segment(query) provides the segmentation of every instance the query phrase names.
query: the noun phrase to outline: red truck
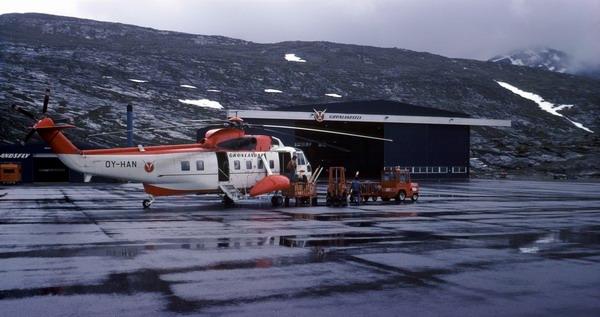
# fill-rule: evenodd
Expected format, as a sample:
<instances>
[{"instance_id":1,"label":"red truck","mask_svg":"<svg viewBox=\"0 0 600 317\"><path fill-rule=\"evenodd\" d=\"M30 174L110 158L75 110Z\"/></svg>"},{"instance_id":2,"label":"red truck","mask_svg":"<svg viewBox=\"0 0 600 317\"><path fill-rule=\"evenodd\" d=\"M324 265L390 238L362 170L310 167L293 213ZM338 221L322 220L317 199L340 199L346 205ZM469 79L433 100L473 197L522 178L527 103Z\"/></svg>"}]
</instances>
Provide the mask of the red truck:
<instances>
[{"instance_id":1,"label":"red truck","mask_svg":"<svg viewBox=\"0 0 600 317\"><path fill-rule=\"evenodd\" d=\"M397 167L385 167L382 172L381 191L380 195L383 201L388 201L392 198L400 202L407 198L411 198L412 201L417 201L419 194L419 187L418 183L412 183L410 172L408 170Z\"/></svg>"},{"instance_id":2,"label":"red truck","mask_svg":"<svg viewBox=\"0 0 600 317\"><path fill-rule=\"evenodd\" d=\"M379 196L384 201L390 201L393 197L398 203L410 197L412 201L417 201L419 194L419 184L411 182L411 176L408 170L395 166L393 167L384 167L382 173L381 182L361 182L361 195L363 200L368 202L369 198L375 202Z\"/></svg>"}]
</instances>

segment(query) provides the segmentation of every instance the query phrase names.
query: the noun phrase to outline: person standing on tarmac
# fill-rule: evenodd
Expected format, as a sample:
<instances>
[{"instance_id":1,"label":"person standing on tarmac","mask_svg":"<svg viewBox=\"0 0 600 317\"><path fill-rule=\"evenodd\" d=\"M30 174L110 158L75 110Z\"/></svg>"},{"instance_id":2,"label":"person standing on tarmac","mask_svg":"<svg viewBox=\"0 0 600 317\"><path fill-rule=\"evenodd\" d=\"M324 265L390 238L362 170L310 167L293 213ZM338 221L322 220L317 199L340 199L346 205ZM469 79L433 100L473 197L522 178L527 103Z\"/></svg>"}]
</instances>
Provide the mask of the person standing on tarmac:
<instances>
[{"instance_id":1,"label":"person standing on tarmac","mask_svg":"<svg viewBox=\"0 0 600 317\"><path fill-rule=\"evenodd\" d=\"M351 201L355 202L358 204L360 204L361 194L361 185L358 179L358 177L355 177L353 182L352 182L350 187L351 195Z\"/></svg>"},{"instance_id":2,"label":"person standing on tarmac","mask_svg":"<svg viewBox=\"0 0 600 317\"><path fill-rule=\"evenodd\" d=\"M289 172L290 170L290 182L294 183L296 180L296 174L297 164L296 160L297 158L295 154L290 161L288 163L286 167Z\"/></svg>"}]
</instances>

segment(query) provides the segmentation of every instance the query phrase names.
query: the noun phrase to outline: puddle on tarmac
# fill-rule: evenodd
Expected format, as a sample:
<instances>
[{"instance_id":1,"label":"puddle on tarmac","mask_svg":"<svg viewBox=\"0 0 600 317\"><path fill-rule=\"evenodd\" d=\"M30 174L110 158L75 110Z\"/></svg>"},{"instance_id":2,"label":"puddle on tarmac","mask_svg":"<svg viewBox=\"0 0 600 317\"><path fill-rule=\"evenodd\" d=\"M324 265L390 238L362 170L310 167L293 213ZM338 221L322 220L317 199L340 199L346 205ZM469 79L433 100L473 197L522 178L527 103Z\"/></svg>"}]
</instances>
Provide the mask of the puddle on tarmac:
<instances>
[{"instance_id":1,"label":"puddle on tarmac","mask_svg":"<svg viewBox=\"0 0 600 317\"><path fill-rule=\"evenodd\" d=\"M532 254L553 251L563 248L576 248L584 246L597 245L600 243L600 227L589 227L578 230L564 229L558 230L548 233L537 233L517 234L509 236L508 247L520 250L518 252Z\"/></svg>"},{"instance_id":2,"label":"puddle on tarmac","mask_svg":"<svg viewBox=\"0 0 600 317\"><path fill-rule=\"evenodd\" d=\"M419 213L413 212L406 212L384 211L370 212L372 211L356 211L350 212L328 213L313 214L309 213L299 213L287 211L282 211L281 214L286 215L294 219L298 219L322 221L342 221L369 218L367 219L388 218L398 218L417 217Z\"/></svg>"}]
</instances>

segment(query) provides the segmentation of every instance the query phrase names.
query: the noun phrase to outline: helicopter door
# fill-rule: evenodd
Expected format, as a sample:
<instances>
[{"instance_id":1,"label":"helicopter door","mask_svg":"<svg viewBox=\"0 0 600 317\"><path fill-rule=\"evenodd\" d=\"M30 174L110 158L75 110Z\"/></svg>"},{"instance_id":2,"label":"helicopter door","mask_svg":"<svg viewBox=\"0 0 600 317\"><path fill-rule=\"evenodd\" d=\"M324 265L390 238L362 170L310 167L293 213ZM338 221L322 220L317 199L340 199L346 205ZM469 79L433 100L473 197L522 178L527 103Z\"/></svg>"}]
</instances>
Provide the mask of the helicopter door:
<instances>
[{"instance_id":1,"label":"helicopter door","mask_svg":"<svg viewBox=\"0 0 600 317\"><path fill-rule=\"evenodd\" d=\"M291 159L291 153L281 152L279 154L280 169L280 173L281 175L285 175L285 174L290 172L286 170L286 168L288 163Z\"/></svg>"},{"instance_id":2,"label":"helicopter door","mask_svg":"<svg viewBox=\"0 0 600 317\"><path fill-rule=\"evenodd\" d=\"M225 182L230 180L230 176L229 165L228 157L226 152L216 152L218 165L218 178L219 182Z\"/></svg>"}]
</instances>

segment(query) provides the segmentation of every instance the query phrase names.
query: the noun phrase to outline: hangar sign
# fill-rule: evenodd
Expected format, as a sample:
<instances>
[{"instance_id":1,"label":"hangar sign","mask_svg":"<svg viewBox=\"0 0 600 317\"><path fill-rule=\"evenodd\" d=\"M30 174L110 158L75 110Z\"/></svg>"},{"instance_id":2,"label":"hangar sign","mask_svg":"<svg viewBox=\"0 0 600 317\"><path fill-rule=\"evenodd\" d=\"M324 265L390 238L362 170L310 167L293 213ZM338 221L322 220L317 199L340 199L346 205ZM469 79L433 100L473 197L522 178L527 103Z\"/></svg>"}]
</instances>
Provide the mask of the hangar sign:
<instances>
[{"instance_id":1,"label":"hangar sign","mask_svg":"<svg viewBox=\"0 0 600 317\"><path fill-rule=\"evenodd\" d=\"M32 154L28 153L3 153L1 154L0 155L0 159L25 159L27 158Z\"/></svg>"},{"instance_id":2,"label":"hangar sign","mask_svg":"<svg viewBox=\"0 0 600 317\"><path fill-rule=\"evenodd\" d=\"M326 119L331 120L350 120L359 121L362 119L362 115L352 114L342 114L336 113L330 114L326 114L327 109L320 111L313 109L315 113L311 115L315 118L313 119L318 122L322 122L326 120Z\"/></svg>"}]
</instances>

